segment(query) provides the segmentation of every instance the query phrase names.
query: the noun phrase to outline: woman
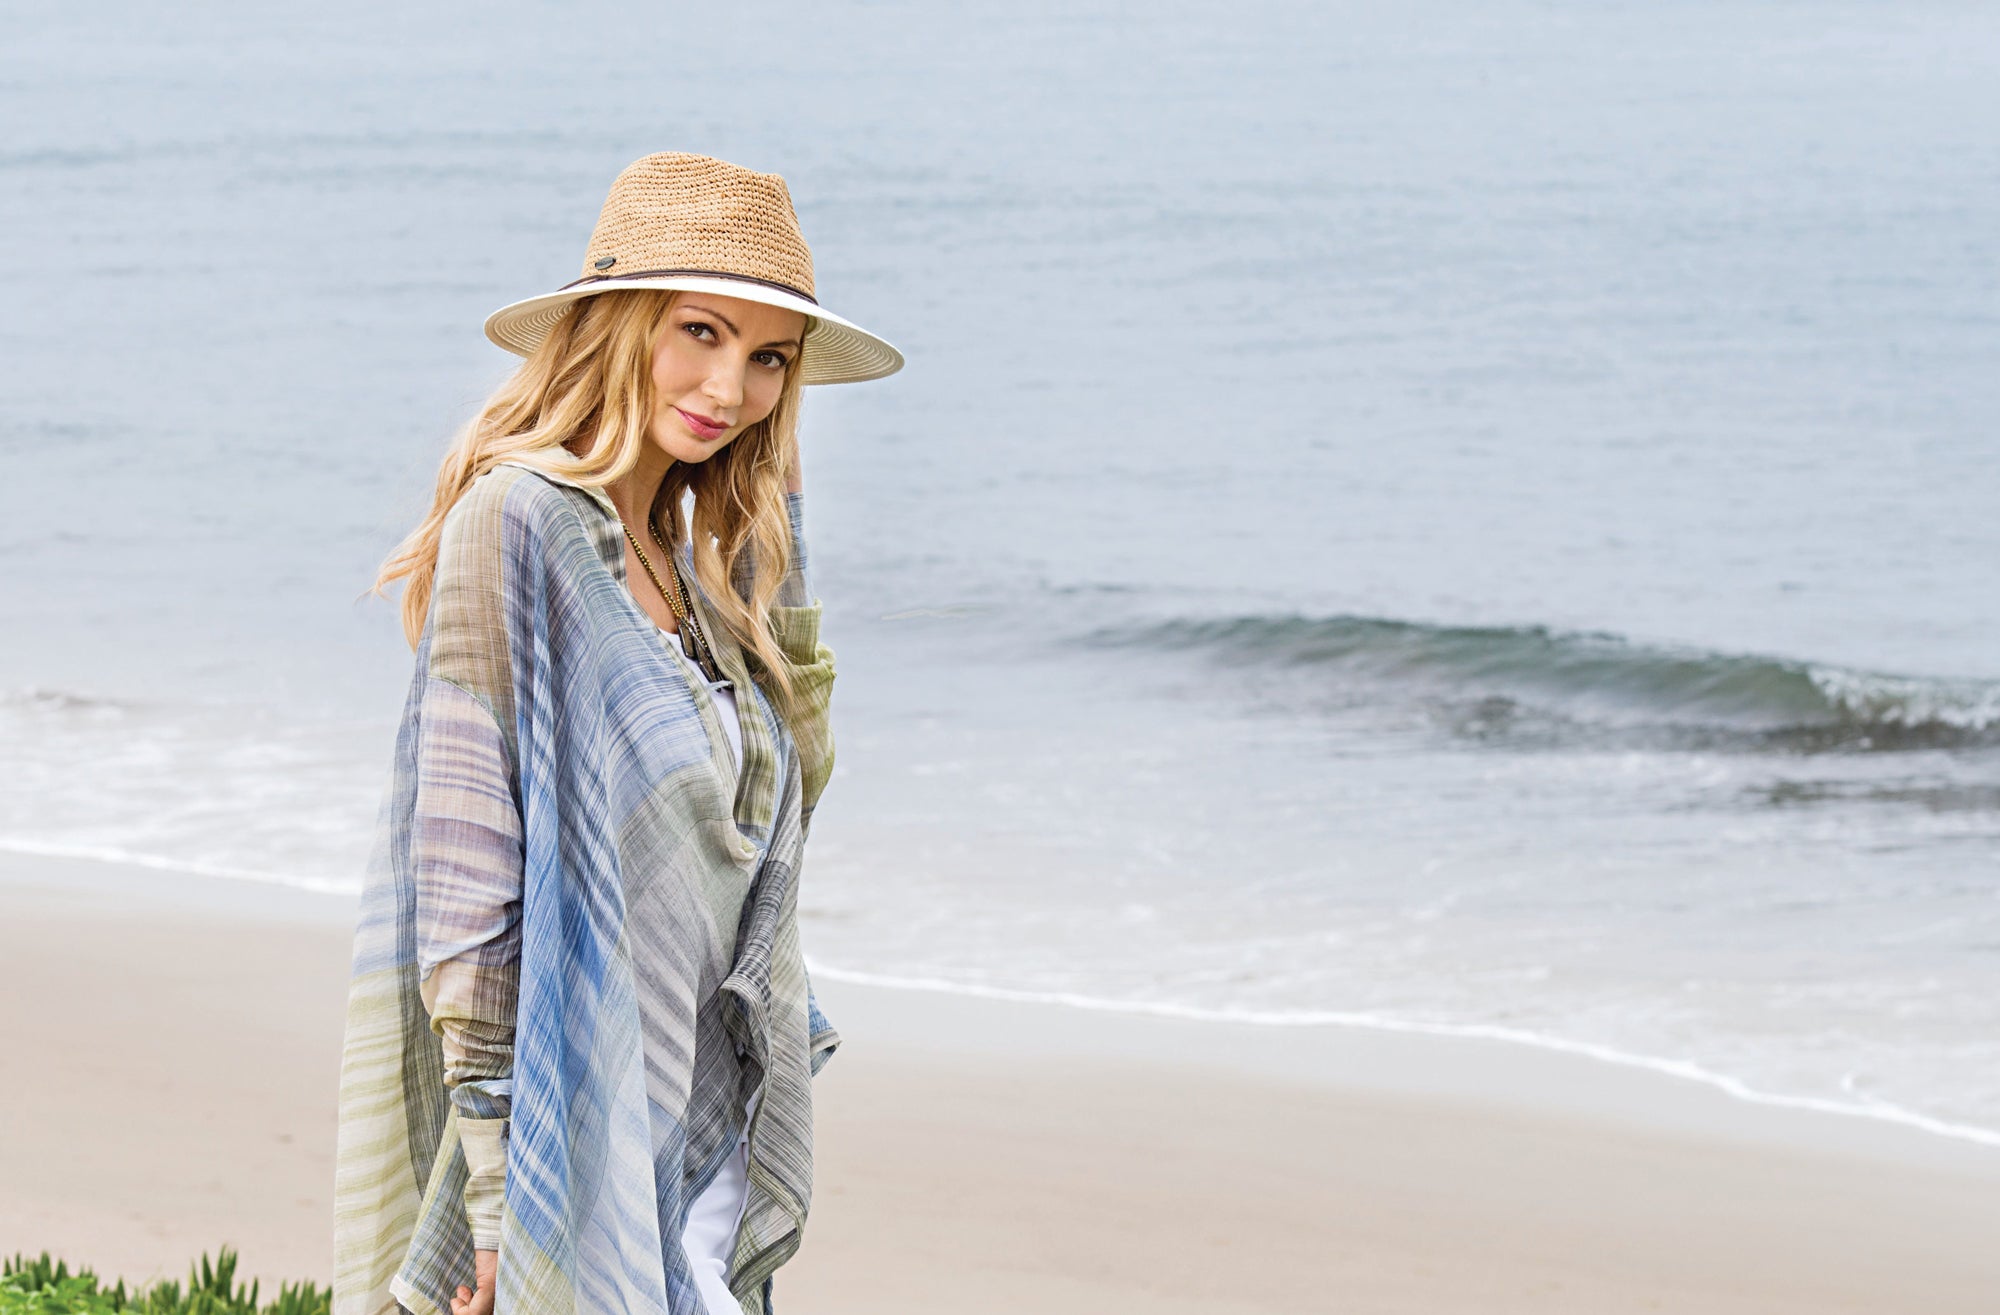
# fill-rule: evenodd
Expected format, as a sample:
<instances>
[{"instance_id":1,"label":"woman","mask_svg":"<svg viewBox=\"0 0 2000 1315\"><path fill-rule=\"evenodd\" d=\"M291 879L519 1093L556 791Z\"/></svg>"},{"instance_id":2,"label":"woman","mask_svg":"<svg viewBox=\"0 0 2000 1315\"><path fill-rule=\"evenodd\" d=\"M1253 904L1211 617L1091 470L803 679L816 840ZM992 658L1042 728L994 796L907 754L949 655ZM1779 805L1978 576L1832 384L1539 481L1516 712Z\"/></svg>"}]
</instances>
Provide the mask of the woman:
<instances>
[{"instance_id":1,"label":"woman","mask_svg":"<svg viewBox=\"0 0 2000 1315\"><path fill-rule=\"evenodd\" d=\"M833 762L827 699L834 672L807 577L796 427L800 386L883 377L903 363L893 346L817 306L809 254L782 179L704 157L662 153L635 162L614 182L575 284L496 312L487 336L526 358L445 457L431 513L385 565L378 586L404 580L403 622L418 655L357 932L343 1064L336 1197L335 1309L341 1315L553 1315L557 1312L769 1312L773 1272L797 1250L811 1195L811 1079L840 1040L814 1002L798 940L796 902L803 835Z\"/></svg>"}]
</instances>

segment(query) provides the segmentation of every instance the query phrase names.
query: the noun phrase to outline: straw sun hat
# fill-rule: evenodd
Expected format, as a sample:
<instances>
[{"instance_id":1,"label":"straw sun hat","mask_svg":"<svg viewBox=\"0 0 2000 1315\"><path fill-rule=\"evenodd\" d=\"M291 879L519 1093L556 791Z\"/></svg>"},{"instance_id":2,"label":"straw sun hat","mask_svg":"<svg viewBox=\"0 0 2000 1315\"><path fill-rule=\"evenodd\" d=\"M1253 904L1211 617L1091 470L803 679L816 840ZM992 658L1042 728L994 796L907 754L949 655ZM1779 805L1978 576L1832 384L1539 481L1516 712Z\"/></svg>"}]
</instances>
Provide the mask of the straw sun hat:
<instances>
[{"instance_id":1,"label":"straw sun hat","mask_svg":"<svg viewBox=\"0 0 2000 1315\"><path fill-rule=\"evenodd\" d=\"M486 319L485 333L497 346L528 356L575 301L601 292L634 288L705 291L799 311L808 318L803 347L803 384L854 382L884 377L902 368L904 356L887 341L821 307L815 298L812 260L782 178L697 154L661 153L644 157L624 169L613 183L585 254L583 276L559 290L505 306Z\"/></svg>"}]
</instances>

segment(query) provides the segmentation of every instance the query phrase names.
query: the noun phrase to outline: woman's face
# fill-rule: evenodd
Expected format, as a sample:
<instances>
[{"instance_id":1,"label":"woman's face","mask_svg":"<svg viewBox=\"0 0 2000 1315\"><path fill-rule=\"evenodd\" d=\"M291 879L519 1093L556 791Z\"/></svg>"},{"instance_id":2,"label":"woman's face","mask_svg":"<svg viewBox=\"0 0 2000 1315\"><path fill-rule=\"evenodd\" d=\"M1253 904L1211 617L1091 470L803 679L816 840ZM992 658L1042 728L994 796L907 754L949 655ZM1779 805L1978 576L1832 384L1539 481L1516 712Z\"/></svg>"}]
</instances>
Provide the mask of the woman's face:
<instances>
[{"instance_id":1,"label":"woman's face","mask_svg":"<svg viewBox=\"0 0 2000 1315\"><path fill-rule=\"evenodd\" d=\"M737 298L706 293L682 292L670 308L667 327L654 352L652 371L656 401L651 427L652 440L676 461L699 463L708 460L747 429L769 415L777 403L788 368L800 352L807 319L802 313Z\"/></svg>"}]
</instances>

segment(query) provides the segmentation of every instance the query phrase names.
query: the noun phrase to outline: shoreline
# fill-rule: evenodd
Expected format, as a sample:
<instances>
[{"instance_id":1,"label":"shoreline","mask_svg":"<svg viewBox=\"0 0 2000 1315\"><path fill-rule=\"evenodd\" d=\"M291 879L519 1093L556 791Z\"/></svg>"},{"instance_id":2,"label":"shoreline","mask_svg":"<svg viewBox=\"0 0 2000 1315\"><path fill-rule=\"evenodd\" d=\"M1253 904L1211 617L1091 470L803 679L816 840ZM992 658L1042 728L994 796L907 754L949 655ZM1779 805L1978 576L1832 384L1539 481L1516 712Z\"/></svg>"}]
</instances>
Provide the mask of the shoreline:
<instances>
[{"instance_id":1,"label":"shoreline","mask_svg":"<svg viewBox=\"0 0 2000 1315\"><path fill-rule=\"evenodd\" d=\"M870 983L816 964L814 984L843 1044L815 1084L821 1169L807 1245L777 1280L789 1306L835 1312L929 1308L943 1289L964 1310L1323 1308L1348 1302L1380 1310L1976 1310L2000 1290L2000 1260L1986 1257L2000 1155L1985 1147L1851 1114L1769 1107L1664 1074L1490 1038L1201 1020ZM177 1276L202 1249L237 1245L247 1278L327 1277L334 1098L354 899L228 878L172 877L131 866L0 853L0 1011L33 1080L0 1087L0 1252L54 1253L127 1280Z\"/></svg>"},{"instance_id":2,"label":"shoreline","mask_svg":"<svg viewBox=\"0 0 2000 1315\"><path fill-rule=\"evenodd\" d=\"M1693 1064L1542 1033L1487 1024L1421 1023L1354 1013L1302 1011L1298 1014L1266 1015L1197 1006L1123 1001L1070 993L956 983L948 980L860 972L812 963L814 978L893 990L914 991L1073 1009L1120 1016L1180 1019L1200 1023L1279 1029L1326 1029L1460 1041L1489 1042L1575 1058L1707 1088L1748 1105L1878 1123L2000 1152L2000 1130L1949 1122L1886 1101L1874 1108L1820 1098L1763 1091L1740 1079Z\"/></svg>"},{"instance_id":3,"label":"shoreline","mask_svg":"<svg viewBox=\"0 0 2000 1315\"><path fill-rule=\"evenodd\" d=\"M863 1021L896 1036L927 1035L933 1052L1026 1059L1083 1057L1168 1065L1242 1079L1274 1081L1346 1095L1456 1103L1546 1119L1574 1120L1610 1132L1690 1138L1753 1149L1771 1149L1990 1176L2000 1189L2000 1148L1889 1120L1774 1101L1747 1100L1717 1085L1560 1046L1525 1045L1520 1039L1346 1023L1283 1025L1192 1016L1178 1011L1076 1005L1019 996L1002 988L968 989L953 984L919 987L854 981L858 975L814 965L814 985L837 1030L844 1026L832 1002L856 1002ZM975 1035L967 1041L954 1033L969 1026Z\"/></svg>"},{"instance_id":4,"label":"shoreline","mask_svg":"<svg viewBox=\"0 0 2000 1315\"><path fill-rule=\"evenodd\" d=\"M1766 1091L1743 1079L1696 1064L1533 1031L1479 1023L1422 1023L1351 1012L1310 1010L1273 1014L1145 1001L1124 1001L1070 992L966 984L943 979L868 972L830 966L807 955L816 981L1056 1007L1124 1017L1179 1019L1228 1027L1342 1030L1454 1042L1488 1042L1585 1060L1713 1090L1743 1104L1886 1125L2000 1153L2000 1130L1954 1122L1886 1101L1874 1107L1824 1098ZM195 896L203 883L219 883L201 903L212 908L228 888L273 888L332 903L350 923L358 889L314 878L290 880L265 872L225 869L116 851L0 842L0 887L11 881L34 881L33 865L40 861L74 866L72 879L97 883L103 888L150 898L159 893L133 881L129 868L169 874L189 888L160 896L169 907Z\"/></svg>"}]
</instances>

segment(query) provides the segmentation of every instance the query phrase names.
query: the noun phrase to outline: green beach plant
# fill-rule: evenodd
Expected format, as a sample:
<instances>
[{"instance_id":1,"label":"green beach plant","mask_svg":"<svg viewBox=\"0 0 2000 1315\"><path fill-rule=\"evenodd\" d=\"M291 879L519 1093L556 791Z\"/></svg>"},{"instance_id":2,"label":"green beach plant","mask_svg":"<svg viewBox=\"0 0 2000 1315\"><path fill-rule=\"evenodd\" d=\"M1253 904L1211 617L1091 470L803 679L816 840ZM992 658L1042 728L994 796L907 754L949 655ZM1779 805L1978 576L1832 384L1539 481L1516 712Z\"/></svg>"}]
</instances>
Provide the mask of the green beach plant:
<instances>
[{"instance_id":1,"label":"green beach plant","mask_svg":"<svg viewBox=\"0 0 2000 1315\"><path fill-rule=\"evenodd\" d=\"M281 1284L277 1298L259 1306L259 1284L253 1280L247 1287L234 1279L239 1258L233 1248L223 1246L212 1263L206 1251L191 1267L185 1287L177 1280L165 1280L129 1291L122 1279L107 1289L89 1268L71 1272L66 1262L55 1260L46 1251L33 1260L17 1254L10 1260L0 1260L0 1315L296 1315L329 1315L331 1293L309 1280Z\"/></svg>"}]
</instances>

